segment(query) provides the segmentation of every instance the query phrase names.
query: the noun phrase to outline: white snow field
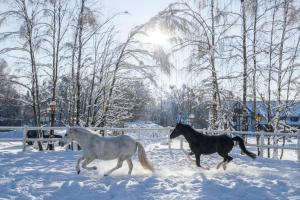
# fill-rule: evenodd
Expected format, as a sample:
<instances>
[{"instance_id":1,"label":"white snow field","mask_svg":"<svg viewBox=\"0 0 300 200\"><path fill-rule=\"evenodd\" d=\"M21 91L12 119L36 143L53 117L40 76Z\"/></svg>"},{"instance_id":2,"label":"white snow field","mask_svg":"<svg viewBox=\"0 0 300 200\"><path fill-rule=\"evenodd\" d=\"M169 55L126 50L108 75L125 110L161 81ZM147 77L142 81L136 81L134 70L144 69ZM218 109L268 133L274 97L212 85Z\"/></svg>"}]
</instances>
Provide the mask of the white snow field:
<instances>
[{"instance_id":1,"label":"white snow field","mask_svg":"<svg viewBox=\"0 0 300 200\"><path fill-rule=\"evenodd\" d=\"M99 168L95 171L82 170L78 176L75 170L75 164L81 153L80 151L39 152L32 150L22 153L20 143L0 143L0 199L89 199L102 199L113 200L126 199L130 200L139 199L178 199L182 200L203 199L247 199L251 200L280 199L300 199L300 163L295 161L277 160L258 158L254 161L249 157L240 155L238 147L235 147L231 154L235 158L228 166L226 171L215 169L216 164L222 159L217 155L203 156L201 161L204 166L210 166L210 170L203 170L196 167L194 163L187 159L182 151L174 149L172 158L168 149L167 141L154 141L145 145L147 154L155 167L155 173L146 172L138 162L136 154L134 158L134 168L131 176L127 175L128 167L126 161L122 168L116 171L111 176L103 177L104 172L116 165L116 161L96 161L91 164ZM178 141L173 141L171 147L179 147Z\"/></svg>"}]
</instances>

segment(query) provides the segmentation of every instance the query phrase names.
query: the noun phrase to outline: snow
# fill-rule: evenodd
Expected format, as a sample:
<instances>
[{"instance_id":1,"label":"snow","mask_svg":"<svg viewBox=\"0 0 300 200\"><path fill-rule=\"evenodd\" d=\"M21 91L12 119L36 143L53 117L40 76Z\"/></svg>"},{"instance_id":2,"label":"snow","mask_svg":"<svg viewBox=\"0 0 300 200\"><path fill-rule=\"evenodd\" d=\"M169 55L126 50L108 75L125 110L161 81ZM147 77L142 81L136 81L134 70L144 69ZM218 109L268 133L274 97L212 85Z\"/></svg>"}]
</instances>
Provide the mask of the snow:
<instances>
[{"instance_id":1,"label":"snow","mask_svg":"<svg viewBox=\"0 0 300 200\"><path fill-rule=\"evenodd\" d=\"M22 130L11 130L13 131L1 132L0 133L0 138L16 138L20 139L23 138L23 134Z\"/></svg>"},{"instance_id":2,"label":"snow","mask_svg":"<svg viewBox=\"0 0 300 200\"><path fill-rule=\"evenodd\" d=\"M128 199L132 200L137 199L257 199L300 199L300 163L295 161L275 160L260 158L254 161L248 157L239 154L239 150L236 146L231 154L235 158L228 166L226 171L215 169L216 164L222 159L216 154L202 157L202 165L211 167L208 171L197 168L194 163L187 159L179 148L179 142L175 140L172 143L174 158L171 158L166 141L155 141L145 145L147 155L154 165L156 170L153 174L144 170L138 162L136 154L134 158L134 167L132 176L127 176L128 166L124 162L123 167L108 177L103 176L104 172L116 165L116 161L96 161L91 164L99 168L95 171L82 170L81 174L77 175L75 169L76 160L81 156L81 151L66 151L62 149L55 152L38 152L31 150L21 153L21 143L0 143L0 199Z\"/></svg>"},{"instance_id":3,"label":"snow","mask_svg":"<svg viewBox=\"0 0 300 200\"><path fill-rule=\"evenodd\" d=\"M297 160L297 150L285 149L284 150L282 160L298 161ZM295 138L289 138L286 140L285 147L293 147L297 148L297 145L298 139L294 137ZM248 136L247 139L248 144L257 144L256 137L252 136ZM278 143L278 152L280 156L281 154L282 149L279 147L282 147L282 140L279 140ZM257 153L257 148L252 146L250 149L249 145L247 148L256 153ZM264 148L264 152L263 156L266 157L267 157L268 153L268 149L266 148ZM273 158L273 148L270 148L270 157ZM273 144L272 137L270 143L272 146ZM267 143L267 139L265 139L265 146Z\"/></svg>"},{"instance_id":4,"label":"snow","mask_svg":"<svg viewBox=\"0 0 300 200\"><path fill-rule=\"evenodd\" d=\"M146 130L140 131L136 130L138 131L131 131L127 133L129 135L134 138L142 138L140 139L146 138L146 139L150 138L155 139L168 138L170 134L169 130ZM133 122L127 122L125 125L126 128L164 128L161 126L151 122L139 121L135 121ZM152 141L150 140L147 140L143 142L149 145ZM168 140L164 140L160 142L164 142L165 144L169 141Z\"/></svg>"}]
</instances>

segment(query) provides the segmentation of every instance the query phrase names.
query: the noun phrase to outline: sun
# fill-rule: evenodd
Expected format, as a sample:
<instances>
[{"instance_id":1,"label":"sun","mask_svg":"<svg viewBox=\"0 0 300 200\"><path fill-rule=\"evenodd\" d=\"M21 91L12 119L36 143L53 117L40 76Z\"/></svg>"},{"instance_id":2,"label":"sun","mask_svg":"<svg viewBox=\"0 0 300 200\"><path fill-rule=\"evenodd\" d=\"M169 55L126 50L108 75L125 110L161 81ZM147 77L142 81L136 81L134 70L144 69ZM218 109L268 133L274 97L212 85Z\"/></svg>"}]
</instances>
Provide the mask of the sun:
<instances>
[{"instance_id":1,"label":"sun","mask_svg":"<svg viewBox=\"0 0 300 200\"><path fill-rule=\"evenodd\" d=\"M144 39L145 44L146 43L149 43L158 46L163 47L167 47L169 45L169 41L170 37L165 33L158 29L153 29L155 30L151 30L147 31L146 35Z\"/></svg>"}]
</instances>

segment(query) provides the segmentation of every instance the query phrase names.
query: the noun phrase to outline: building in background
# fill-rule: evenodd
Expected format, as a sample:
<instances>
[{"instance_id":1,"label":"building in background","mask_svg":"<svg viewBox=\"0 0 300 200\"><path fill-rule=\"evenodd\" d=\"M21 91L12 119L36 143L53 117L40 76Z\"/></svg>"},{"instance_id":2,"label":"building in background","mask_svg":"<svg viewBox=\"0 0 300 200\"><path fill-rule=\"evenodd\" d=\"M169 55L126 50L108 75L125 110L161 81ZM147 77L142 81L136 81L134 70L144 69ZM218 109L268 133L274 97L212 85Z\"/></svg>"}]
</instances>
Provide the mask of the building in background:
<instances>
[{"instance_id":1,"label":"building in background","mask_svg":"<svg viewBox=\"0 0 300 200\"><path fill-rule=\"evenodd\" d=\"M256 101L256 115L254 116L253 108L253 104L252 100L247 102L248 124L247 123L248 131L260 131L258 130L272 131L272 129L268 123L268 106L265 102L261 101ZM271 119L275 118L276 113L276 109L280 109L280 122L288 127L300 128L300 101L294 102L287 102L285 107L281 107L277 108L276 105L276 101L271 101ZM232 120L233 124L232 125L234 130L241 131L242 129L242 102L237 101L231 105L233 105L232 111L233 115Z\"/></svg>"}]
</instances>

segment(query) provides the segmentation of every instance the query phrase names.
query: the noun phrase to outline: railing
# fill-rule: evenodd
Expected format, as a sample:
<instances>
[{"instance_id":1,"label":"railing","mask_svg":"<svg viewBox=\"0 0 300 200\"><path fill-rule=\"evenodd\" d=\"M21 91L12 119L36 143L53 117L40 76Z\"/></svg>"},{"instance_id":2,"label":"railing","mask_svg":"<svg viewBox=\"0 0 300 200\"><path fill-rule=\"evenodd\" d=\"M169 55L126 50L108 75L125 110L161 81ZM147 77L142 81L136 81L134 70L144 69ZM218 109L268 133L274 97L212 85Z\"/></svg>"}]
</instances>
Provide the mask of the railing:
<instances>
[{"instance_id":1,"label":"railing","mask_svg":"<svg viewBox=\"0 0 300 200\"><path fill-rule=\"evenodd\" d=\"M297 158L300 162L300 132L295 133L265 132L256 132L234 131L226 131L218 130L214 131L203 129L196 129L199 131L209 135L218 134L227 134L243 136L243 135L252 136L259 136L259 144L246 144L246 146L251 146L258 147L260 152L263 157L263 153L266 148L271 149L280 149L297 150ZM12 127L1 127L0 125L0 130L19 130L23 132L23 138L0 138L0 142L18 142L18 141L23 143L23 151L27 150L26 149L26 143L29 141L35 142L36 141L41 141L48 142L61 141L61 138L27 138L27 132L31 130L42 130L46 131L55 130L67 130L68 127ZM87 127L90 129L96 131L103 131L104 135L108 134L109 131L120 131L125 134L133 132L137 133L137 140L143 140L141 141L152 140L169 140L169 148L171 152L171 142L168 136L166 137L151 137L141 138L141 131L153 131L166 132L170 132L174 129L172 127L154 128L114 128L92 127ZM280 136L288 138L290 137L297 138L297 144L293 146L285 145L286 146L272 145L265 145L265 138L276 137ZM184 150L183 149L184 138L180 136L180 149Z\"/></svg>"}]
</instances>

